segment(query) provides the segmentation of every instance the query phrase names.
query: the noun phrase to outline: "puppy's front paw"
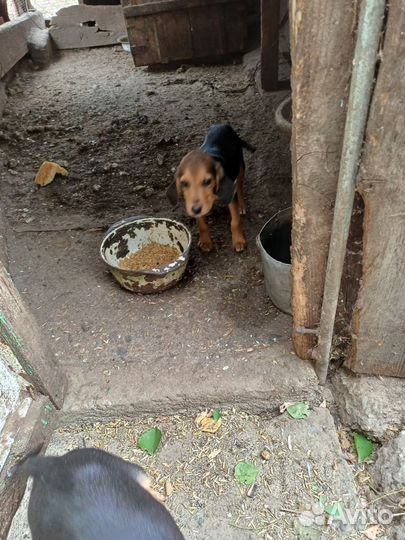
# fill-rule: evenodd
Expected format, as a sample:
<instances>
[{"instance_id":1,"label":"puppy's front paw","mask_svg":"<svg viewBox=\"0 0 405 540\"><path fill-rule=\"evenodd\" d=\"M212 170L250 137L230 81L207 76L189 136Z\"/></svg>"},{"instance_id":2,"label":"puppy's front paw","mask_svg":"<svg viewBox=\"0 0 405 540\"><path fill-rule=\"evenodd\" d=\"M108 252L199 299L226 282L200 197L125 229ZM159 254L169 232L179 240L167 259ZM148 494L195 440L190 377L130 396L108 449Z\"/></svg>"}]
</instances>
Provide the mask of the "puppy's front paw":
<instances>
[{"instance_id":1,"label":"puppy's front paw","mask_svg":"<svg viewBox=\"0 0 405 540\"><path fill-rule=\"evenodd\" d=\"M236 252L240 252L244 251L247 247L247 243L245 237L241 234L233 236L232 240L234 249Z\"/></svg>"},{"instance_id":2,"label":"puppy's front paw","mask_svg":"<svg viewBox=\"0 0 405 540\"><path fill-rule=\"evenodd\" d=\"M209 252L213 250L214 246L212 239L209 237L200 237L198 244L198 245L201 250L205 252Z\"/></svg>"}]
</instances>

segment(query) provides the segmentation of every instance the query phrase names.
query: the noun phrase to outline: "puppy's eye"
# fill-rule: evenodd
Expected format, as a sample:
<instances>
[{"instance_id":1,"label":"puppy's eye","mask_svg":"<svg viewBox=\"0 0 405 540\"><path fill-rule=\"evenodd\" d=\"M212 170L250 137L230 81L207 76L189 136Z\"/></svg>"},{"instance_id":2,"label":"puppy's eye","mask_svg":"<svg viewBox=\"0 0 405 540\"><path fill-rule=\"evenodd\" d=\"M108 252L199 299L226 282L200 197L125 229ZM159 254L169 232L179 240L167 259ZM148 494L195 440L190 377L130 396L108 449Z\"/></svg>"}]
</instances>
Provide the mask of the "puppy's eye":
<instances>
[{"instance_id":1,"label":"puppy's eye","mask_svg":"<svg viewBox=\"0 0 405 540\"><path fill-rule=\"evenodd\" d=\"M212 180L209 178L205 179L203 182L203 186L205 187L209 187L207 186L211 185Z\"/></svg>"},{"instance_id":2,"label":"puppy's eye","mask_svg":"<svg viewBox=\"0 0 405 540\"><path fill-rule=\"evenodd\" d=\"M180 183L180 184L182 188L186 188L190 187L190 183L188 181L184 180L183 179Z\"/></svg>"}]
</instances>

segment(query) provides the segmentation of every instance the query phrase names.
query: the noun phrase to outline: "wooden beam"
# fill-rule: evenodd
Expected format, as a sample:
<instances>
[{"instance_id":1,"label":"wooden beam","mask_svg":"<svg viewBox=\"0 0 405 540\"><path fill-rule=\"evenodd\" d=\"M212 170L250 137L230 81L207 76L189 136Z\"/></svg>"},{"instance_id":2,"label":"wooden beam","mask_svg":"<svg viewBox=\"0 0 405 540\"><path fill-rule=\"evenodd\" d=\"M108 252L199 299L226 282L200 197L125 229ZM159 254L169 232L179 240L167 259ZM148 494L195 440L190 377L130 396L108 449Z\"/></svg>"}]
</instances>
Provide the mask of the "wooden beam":
<instances>
[{"instance_id":1,"label":"wooden beam","mask_svg":"<svg viewBox=\"0 0 405 540\"><path fill-rule=\"evenodd\" d=\"M27 37L31 29L36 28L45 29L45 22L41 13L37 11L24 14L15 19L0 26L0 79L6 75L16 63L28 53Z\"/></svg>"},{"instance_id":2,"label":"wooden beam","mask_svg":"<svg viewBox=\"0 0 405 540\"><path fill-rule=\"evenodd\" d=\"M6 539L13 518L19 506L26 487L26 479L13 473L15 464L22 458L39 447L46 448L52 433L52 424L51 419L53 408L46 396L37 396L36 400L31 402L28 411L23 421L18 409L7 421L1 433L8 445L9 439L14 439L7 458L0 472L0 539Z\"/></svg>"},{"instance_id":3,"label":"wooden beam","mask_svg":"<svg viewBox=\"0 0 405 540\"><path fill-rule=\"evenodd\" d=\"M62 406L66 385L66 377L45 340L36 322L25 306L17 290L1 262L0 264L0 341L10 348L35 388L43 394L49 396L52 401L58 409Z\"/></svg>"},{"instance_id":4,"label":"wooden beam","mask_svg":"<svg viewBox=\"0 0 405 540\"><path fill-rule=\"evenodd\" d=\"M274 91L280 89L278 83L279 49L279 30L280 8L280 0L261 0L261 81L262 89L266 91Z\"/></svg>"},{"instance_id":5,"label":"wooden beam","mask_svg":"<svg viewBox=\"0 0 405 540\"><path fill-rule=\"evenodd\" d=\"M362 276L360 289L352 321L352 346L347 366L354 371L364 373L405 377L405 150L405 33L405 4L400 0L392 0L389 4L389 10L381 62L370 110L366 134L366 139L360 171L358 189L364 201Z\"/></svg>"},{"instance_id":6,"label":"wooden beam","mask_svg":"<svg viewBox=\"0 0 405 540\"><path fill-rule=\"evenodd\" d=\"M93 47L110 45L114 45L118 43L118 39L126 35L127 33L122 7L114 5L104 6L73 5L60 9L57 13L51 20L49 31L57 49L68 49Z\"/></svg>"},{"instance_id":7,"label":"wooden beam","mask_svg":"<svg viewBox=\"0 0 405 540\"><path fill-rule=\"evenodd\" d=\"M346 113L357 20L356 4L350 0L342 0L338 2L327 2L323 0L290 0L292 71L293 127L291 144L293 179L293 223L292 256L293 289L292 293L293 315L293 342L296 353L302 358L309 359L316 339L315 334L298 332L298 328L315 329L319 323L327 259Z\"/></svg>"}]
</instances>

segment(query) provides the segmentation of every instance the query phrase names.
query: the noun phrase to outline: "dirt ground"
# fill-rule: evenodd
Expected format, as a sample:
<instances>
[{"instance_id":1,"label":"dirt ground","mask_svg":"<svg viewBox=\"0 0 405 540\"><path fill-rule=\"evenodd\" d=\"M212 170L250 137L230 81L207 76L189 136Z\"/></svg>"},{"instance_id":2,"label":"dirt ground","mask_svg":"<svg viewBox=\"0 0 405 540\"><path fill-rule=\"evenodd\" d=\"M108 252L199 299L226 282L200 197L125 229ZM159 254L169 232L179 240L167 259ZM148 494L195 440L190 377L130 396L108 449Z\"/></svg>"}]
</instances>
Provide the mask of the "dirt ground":
<instances>
[{"instance_id":1,"label":"dirt ground","mask_svg":"<svg viewBox=\"0 0 405 540\"><path fill-rule=\"evenodd\" d=\"M60 429L54 434L48 450L48 454L59 455L79 446L93 446L111 451L146 468L153 481L153 487L166 498L166 503L187 539L210 538L245 540L249 539L298 540L362 539L360 532L366 525L360 522L353 526L338 520L330 520L331 507L342 508L345 512L359 507L360 503L352 473L342 454L331 415L326 408L315 407L305 421L291 419L286 412L272 420L235 410L224 411L220 430L214 435L200 432L194 422L197 411L171 417L163 416L150 418L140 422L122 421ZM161 446L154 457L150 457L136 447L140 434L153 427L159 427L162 432ZM235 467L241 461L252 463L260 470L254 488L237 482L234 475ZM8 540L20 540L29 538L24 503L14 521ZM267 451L267 461L261 458L262 451Z\"/></svg>"},{"instance_id":2,"label":"dirt ground","mask_svg":"<svg viewBox=\"0 0 405 540\"><path fill-rule=\"evenodd\" d=\"M1 197L7 220L7 238L10 273L52 342L54 353L67 366L72 384L67 403L100 400L118 385L114 378L133 383L133 395L158 383L161 396L168 388L189 389L189 396L197 394L209 375L204 392L228 377L230 384L224 383L224 393L245 393L247 369L258 390L265 390L273 365L281 355L288 371L297 374L297 388L309 388L314 381L310 368L291 354L290 317L278 311L265 294L261 266L255 240L261 226L277 211L291 205L291 185L288 141L280 134L274 122L274 108L285 96L285 92L261 94L256 83L259 59L256 51L246 55L244 63L225 66L184 68L158 73L134 67L131 56L117 47L66 52L44 71L23 71L11 86L8 105L1 123ZM130 214L176 217L191 227L195 239L196 227L180 207L172 208L165 194L179 160L187 151L200 145L210 124L229 121L242 137L258 148L254 154L246 153L248 214L244 222L249 244L248 252L237 254L232 250L228 210L217 210L210 219L217 250L204 256L193 243L191 262L186 278L175 288L159 296L140 297L121 290L100 260L98 250L105 228ZM68 168L69 177L58 177L51 185L39 189L32 181L43 160L53 160ZM286 64L281 69L288 75Z\"/></svg>"},{"instance_id":3,"label":"dirt ground","mask_svg":"<svg viewBox=\"0 0 405 540\"><path fill-rule=\"evenodd\" d=\"M290 339L290 317L278 311L266 296L255 238L261 227L275 212L291 205L291 177L288 142L274 125L274 110L286 93L261 93L257 85L258 55L251 52L242 64L217 67L192 67L161 73L134 68L131 57L116 47L64 53L45 71L23 70L9 89L9 102L0 126L0 201L5 214L9 271L51 342L52 350L68 371L70 385L60 420L66 424L55 432L47 453L61 454L77 446L97 446L142 464L153 478L156 489L163 493L169 480L174 492L166 501L187 538L266 539L273 540L359 538L367 523L344 527L331 521L319 504L322 496L329 506L338 503L349 509L385 499L370 488L371 480L365 466L351 462L352 448L341 448L333 418L326 407L311 366L293 355ZM200 145L210 123L230 121L240 135L258 148L254 155L246 154L249 213L244 221L249 244L247 252L238 255L232 251L227 211L217 210L210 219L217 250L208 255L199 253L194 240L190 267L184 280L176 288L156 296L136 296L121 289L103 265L98 252L103 233L110 224L130 215L174 216L188 225L196 238L195 225L180 208L172 208L164 195L177 164L185 152ZM202 434L193 422L202 404L206 407L223 406L223 425L216 435ZM37 188L32 181L43 160L54 160L69 169L69 178L58 178L46 188ZM252 461L260 471L253 497L234 478L234 466L241 460ZM163 430L162 446L155 457L148 457L135 446L140 434L154 425ZM298 421L278 412L281 402L307 400L313 409L307 421ZM21 506L8 540L28 538L25 507ZM268 462L259 457L264 448L270 453ZM385 540L395 538L388 530L381 531ZM265 417L252 414L254 410L266 411ZM145 419L140 413L152 413Z\"/></svg>"}]
</instances>

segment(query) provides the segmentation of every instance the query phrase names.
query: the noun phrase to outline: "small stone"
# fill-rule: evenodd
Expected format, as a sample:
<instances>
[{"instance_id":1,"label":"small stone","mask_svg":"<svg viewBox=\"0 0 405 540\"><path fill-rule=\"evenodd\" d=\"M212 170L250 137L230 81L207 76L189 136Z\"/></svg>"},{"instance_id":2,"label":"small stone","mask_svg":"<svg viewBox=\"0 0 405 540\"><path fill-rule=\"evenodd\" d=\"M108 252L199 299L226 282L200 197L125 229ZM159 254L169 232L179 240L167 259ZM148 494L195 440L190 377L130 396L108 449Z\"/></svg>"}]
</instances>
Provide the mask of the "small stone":
<instances>
[{"instance_id":1,"label":"small stone","mask_svg":"<svg viewBox=\"0 0 405 540\"><path fill-rule=\"evenodd\" d=\"M248 498L254 498L255 495L257 491L257 484L252 484L248 490L246 494Z\"/></svg>"},{"instance_id":2,"label":"small stone","mask_svg":"<svg viewBox=\"0 0 405 540\"><path fill-rule=\"evenodd\" d=\"M9 169L15 169L17 166L17 160L11 158L11 159L8 160L7 165Z\"/></svg>"},{"instance_id":3,"label":"small stone","mask_svg":"<svg viewBox=\"0 0 405 540\"><path fill-rule=\"evenodd\" d=\"M153 196L154 194L154 189L150 187L146 188L144 192L144 196L145 198L149 198Z\"/></svg>"},{"instance_id":4,"label":"small stone","mask_svg":"<svg viewBox=\"0 0 405 540\"><path fill-rule=\"evenodd\" d=\"M93 191L95 192L99 192L101 189L101 185L99 184L94 184L93 187Z\"/></svg>"},{"instance_id":5,"label":"small stone","mask_svg":"<svg viewBox=\"0 0 405 540\"><path fill-rule=\"evenodd\" d=\"M114 162L111 164L111 168L115 169L118 168L119 164L118 166L118 163Z\"/></svg>"},{"instance_id":6,"label":"small stone","mask_svg":"<svg viewBox=\"0 0 405 540\"><path fill-rule=\"evenodd\" d=\"M165 159L164 155L160 154L158 154L156 160L158 165L161 166L164 164L164 159Z\"/></svg>"},{"instance_id":7,"label":"small stone","mask_svg":"<svg viewBox=\"0 0 405 540\"><path fill-rule=\"evenodd\" d=\"M186 72L189 68L187 65L182 65L175 71L178 73L182 73Z\"/></svg>"},{"instance_id":8,"label":"small stone","mask_svg":"<svg viewBox=\"0 0 405 540\"><path fill-rule=\"evenodd\" d=\"M10 140L9 134L8 136L4 131L0 130L0 141L2 141L9 142Z\"/></svg>"},{"instance_id":9,"label":"small stone","mask_svg":"<svg viewBox=\"0 0 405 540\"><path fill-rule=\"evenodd\" d=\"M260 457L265 461L269 461L271 458L271 454L268 450L264 449L260 454Z\"/></svg>"}]
</instances>

